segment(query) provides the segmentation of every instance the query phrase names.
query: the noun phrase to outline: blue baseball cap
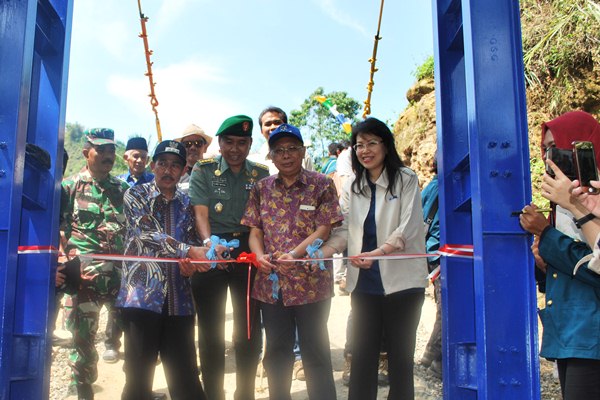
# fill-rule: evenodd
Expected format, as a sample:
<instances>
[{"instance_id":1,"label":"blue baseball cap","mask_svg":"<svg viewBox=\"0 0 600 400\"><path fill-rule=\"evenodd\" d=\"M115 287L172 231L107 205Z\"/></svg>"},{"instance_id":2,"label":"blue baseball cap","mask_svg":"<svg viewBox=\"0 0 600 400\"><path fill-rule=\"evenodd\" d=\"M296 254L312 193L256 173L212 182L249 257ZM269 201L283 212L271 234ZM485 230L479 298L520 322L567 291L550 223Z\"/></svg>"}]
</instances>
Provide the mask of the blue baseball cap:
<instances>
[{"instance_id":1,"label":"blue baseball cap","mask_svg":"<svg viewBox=\"0 0 600 400\"><path fill-rule=\"evenodd\" d=\"M285 137L290 137L294 138L298 140L303 144L304 144L302 136L300 130L294 126L285 123L278 126L275 130L270 133L268 141L270 149L272 148L277 140L281 139Z\"/></svg>"}]
</instances>

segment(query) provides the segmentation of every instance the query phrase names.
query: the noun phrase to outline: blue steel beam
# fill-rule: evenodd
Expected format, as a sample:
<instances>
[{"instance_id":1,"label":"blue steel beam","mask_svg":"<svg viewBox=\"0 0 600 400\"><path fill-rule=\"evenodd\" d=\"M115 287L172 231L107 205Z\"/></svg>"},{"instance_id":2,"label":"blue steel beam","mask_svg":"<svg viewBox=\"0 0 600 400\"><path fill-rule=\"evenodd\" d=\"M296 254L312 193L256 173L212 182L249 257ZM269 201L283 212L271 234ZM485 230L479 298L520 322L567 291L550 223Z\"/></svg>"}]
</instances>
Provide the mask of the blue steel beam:
<instances>
[{"instance_id":1,"label":"blue steel beam","mask_svg":"<svg viewBox=\"0 0 600 400\"><path fill-rule=\"evenodd\" d=\"M525 109L518 4L512 1L440 1L434 4L435 53L438 118L438 144L440 148L440 211L442 219L442 239L444 243L474 244L475 260L443 259L442 280L444 304L445 398L499 398L524 399L539 398L535 304L528 240L508 214L530 200ZM56 244L58 192L62 154L66 83L72 9L72 0L0 2L0 168L0 225L0 284L2 288L0 331L0 398L46 398L48 373L44 358L48 348L46 328L53 273L52 256L17 256L18 245ZM25 162L24 152L26 140L50 151L52 167L48 172Z\"/></svg>"},{"instance_id":2,"label":"blue steel beam","mask_svg":"<svg viewBox=\"0 0 600 400\"><path fill-rule=\"evenodd\" d=\"M2 289L0 293L0 399L48 399L50 346L48 327L54 305L54 278L56 263L56 253L18 254L19 246L58 246L58 219L62 170L66 96L66 86L72 12L72 0L20 0L0 2L0 191L0 283ZM47 151L50 159L49 168L34 157L26 156L26 143L35 145Z\"/></svg>"},{"instance_id":3,"label":"blue steel beam","mask_svg":"<svg viewBox=\"0 0 600 400\"><path fill-rule=\"evenodd\" d=\"M518 219L510 216L511 211L518 209L531 200L526 109L519 13L519 2L512 0L436 0L434 4L435 75L436 87L438 143L439 151L441 242L449 244L473 244L474 260L447 258L442 261L442 276L444 371L444 397L450 399L532 399L540 397L535 288L528 236L519 228Z\"/></svg>"}]
</instances>

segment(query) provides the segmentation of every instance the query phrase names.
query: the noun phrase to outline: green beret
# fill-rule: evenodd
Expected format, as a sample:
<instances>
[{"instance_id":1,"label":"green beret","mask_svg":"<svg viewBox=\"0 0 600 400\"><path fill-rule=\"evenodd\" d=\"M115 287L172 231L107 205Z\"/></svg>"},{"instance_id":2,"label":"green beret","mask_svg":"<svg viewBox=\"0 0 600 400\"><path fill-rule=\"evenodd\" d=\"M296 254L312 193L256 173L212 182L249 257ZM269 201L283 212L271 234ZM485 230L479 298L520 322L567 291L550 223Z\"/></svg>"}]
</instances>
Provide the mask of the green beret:
<instances>
[{"instance_id":1,"label":"green beret","mask_svg":"<svg viewBox=\"0 0 600 400\"><path fill-rule=\"evenodd\" d=\"M238 115L226 119L221 125L217 132L215 136L228 135L234 136L238 136L251 137L252 133L253 123L251 118L245 115Z\"/></svg>"}]
</instances>

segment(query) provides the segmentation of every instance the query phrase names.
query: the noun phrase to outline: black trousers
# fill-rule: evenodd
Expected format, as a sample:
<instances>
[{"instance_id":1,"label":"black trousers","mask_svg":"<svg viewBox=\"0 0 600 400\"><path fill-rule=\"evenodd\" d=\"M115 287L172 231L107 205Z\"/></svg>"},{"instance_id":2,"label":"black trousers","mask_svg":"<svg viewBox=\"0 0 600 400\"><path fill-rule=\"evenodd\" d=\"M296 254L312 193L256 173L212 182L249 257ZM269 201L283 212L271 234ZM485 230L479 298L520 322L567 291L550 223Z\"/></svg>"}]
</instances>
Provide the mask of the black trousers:
<instances>
[{"instance_id":1,"label":"black trousers","mask_svg":"<svg viewBox=\"0 0 600 400\"><path fill-rule=\"evenodd\" d=\"M591 359L569 358L567 359L558 359L557 362L562 395L564 400L596 400L600 399L600 360Z\"/></svg>"},{"instance_id":2,"label":"black trousers","mask_svg":"<svg viewBox=\"0 0 600 400\"><path fill-rule=\"evenodd\" d=\"M295 340L295 333L297 328L309 400L336 400L336 394L332 368L329 338L327 325L331 304L331 298L323 301L304 305L285 307L281 301L275 304L260 303L266 335L266 349L263 363L267 374L269 389L269 399L274 400L291 400L290 394L294 357L293 349Z\"/></svg>"},{"instance_id":3,"label":"black trousers","mask_svg":"<svg viewBox=\"0 0 600 400\"><path fill-rule=\"evenodd\" d=\"M250 339L248 339L247 312L248 264L230 264L227 270L214 269L203 273L196 273L192 278L192 287L198 320L199 354L204 388L209 400L224 400L225 346L225 327L227 292L229 288L233 309L233 344L236 362L236 389L234 395L235 400L254 400L256 372L262 344L262 331L260 325L260 312L255 301L250 299ZM249 251L247 244L247 235L235 238L240 239L240 247L232 252L233 259L242 251ZM221 233L220 238L231 240L232 236ZM250 283L254 280L255 269L252 269Z\"/></svg>"},{"instance_id":4,"label":"black trousers","mask_svg":"<svg viewBox=\"0 0 600 400\"><path fill-rule=\"evenodd\" d=\"M160 314L145 310L132 308L124 308L121 312L125 335L125 359L124 368L126 376L126 380L122 395L122 400L150 400L152 396L152 387L157 358L159 353L162 361L171 399L176 400L207 400L199 380L194 341L194 316L169 316L164 312Z\"/></svg>"},{"instance_id":5,"label":"black trousers","mask_svg":"<svg viewBox=\"0 0 600 400\"><path fill-rule=\"evenodd\" d=\"M378 384L377 380L379 356L381 348L382 335L385 335L388 354L389 389L388 400L414 399L414 384L413 380L414 354L416 339L416 333L424 300L424 290L396 292L387 296L362 294L355 291L351 293L353 336L350 386L349 391L349 400L376 400Z\"/></svg>"}]
</instances>

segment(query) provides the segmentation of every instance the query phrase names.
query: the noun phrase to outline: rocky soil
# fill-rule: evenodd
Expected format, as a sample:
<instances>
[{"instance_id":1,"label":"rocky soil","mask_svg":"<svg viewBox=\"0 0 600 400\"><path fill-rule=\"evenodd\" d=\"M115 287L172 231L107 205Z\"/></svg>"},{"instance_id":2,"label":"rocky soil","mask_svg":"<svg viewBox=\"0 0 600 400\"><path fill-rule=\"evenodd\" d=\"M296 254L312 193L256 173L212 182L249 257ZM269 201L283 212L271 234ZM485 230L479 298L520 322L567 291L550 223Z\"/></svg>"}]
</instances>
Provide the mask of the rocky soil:
<instances>
[{"instance_id":1,"label":"rocky soil","mask_svg":"<svg viewBox=\"0 0 600 400\"><path fill-rule=\"evenodd\" d=\"M330 335L332 358L338 399L346 399L348 392L342 381L342 374L344 365L343 352L347 316L350 308L350 298L346 296L336 296L333 300L328 326ZM67 362L70 348L57 346L53 348L50 393L50 400L76 399L75 393L68 391L70 372ZM99 379L94 385L97 400L114 400L120 398L124 380L121 361L115 364L109 364L99 361ZM416 400L442 399L442 382L428 373L423 367L415 365ZM435 316L435 305L430 288L427 293L418 332L415 360L418 361L423 353L432 328ZM542 400L561 399L558 379L554 377L553 364L541 359ZM235 385L235 373L234 358L228 341L225 384L227 400L233 399L233 392ZM293 400L308 400L304 381L294 380L292 386ZM256 400L268 399L267 378L256 377ZM155 376L154 389L160 392L167 393L162 365L158 365ZM102 311L97 346L100 357L104 349L104 328L106 321L106 312ZM387 388L379 387L378 400L387 399ZM231 320L227 324L226 337L231 338ZM62 337L69 337L67 332L58 329L57 333Z\"/></svg>"}]
</instances>

